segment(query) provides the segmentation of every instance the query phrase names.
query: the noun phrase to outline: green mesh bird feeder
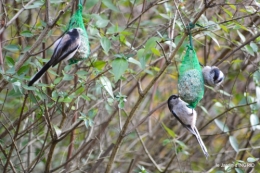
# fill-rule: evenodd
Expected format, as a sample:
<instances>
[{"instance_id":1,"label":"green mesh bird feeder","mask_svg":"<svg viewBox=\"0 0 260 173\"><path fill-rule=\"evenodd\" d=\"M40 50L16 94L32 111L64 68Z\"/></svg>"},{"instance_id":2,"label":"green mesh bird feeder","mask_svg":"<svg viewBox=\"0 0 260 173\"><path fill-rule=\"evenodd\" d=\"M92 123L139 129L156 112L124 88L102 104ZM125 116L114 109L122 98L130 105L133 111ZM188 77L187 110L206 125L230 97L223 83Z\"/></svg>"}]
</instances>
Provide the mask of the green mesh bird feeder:
<instances>
[{"instance_id":1,"label":"green mesh bird feeder","mask_svg":"<svg viewBox=\"0 0 260 173\"><path fill-rule=\"evenodd\" d=\"M67 30L69 30L75 28L80 28L84 31L81 33L80 32L81 44L81 45L76 53L73 58L70 59L69 62L71 64L77 63L79 61L84 60L88 58L90 54L90 47L89 42L88 35L83 22L82 11L82 4L81 0L79 0L78 7L78 8L75 12L71 17L70 22L69 20L69 25L67 26Z\"/></svg>"},{"instance_id":2,"label":"green mesh bird feeder","mask_svg":"<svg viewBox=\"0 0 260 173\"><path fill-rule=\"evenodd\" d=\"M203 97L204 93L204 82L203 77L202 70L195 51L192 44L192 37L189 31L190 45L187 45L186 53L185 54L181 61L180 67L179 68L178 89L179 95L181 99L188 103L190 108L195 108L199 102Z\"/></svg>"}]
</instances>

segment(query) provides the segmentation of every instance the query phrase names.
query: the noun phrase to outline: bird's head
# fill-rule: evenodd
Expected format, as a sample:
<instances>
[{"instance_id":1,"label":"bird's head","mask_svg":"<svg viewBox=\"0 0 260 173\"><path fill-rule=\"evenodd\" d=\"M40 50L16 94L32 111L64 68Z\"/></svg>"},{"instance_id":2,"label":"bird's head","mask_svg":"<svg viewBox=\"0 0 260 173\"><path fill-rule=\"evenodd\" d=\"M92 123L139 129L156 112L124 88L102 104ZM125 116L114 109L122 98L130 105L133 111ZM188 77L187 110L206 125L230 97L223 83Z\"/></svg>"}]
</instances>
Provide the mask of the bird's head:
<instances>
[{"instance_id":1,"label":"bird's head","mask_svg":"<svg viewBox=\"0 0 260 173\"><path fill-rule=\"evenodd\" d=\"M168 105L170 106L171 105L172 106L176 105L179 101L179 96L175 95L171 95L168 100Z\"/></svg>"},{"instance_id":2,"label":"bird's head","mask_svg":"<svg viewBox=\"0 0 260 173\"><path fill-rule=\"evenodd\" d=\"M217 86L221 84L224 80L224 75L222 71L220 71L218 67L214 66L211 68L210 74L211 73L213 80L214 84Z\"/></svg>"},{"instance_id":3,"label":"bird's head","mask_svg":"<svg viewBox=\"0 0 260 173\"><path fill-rule=\"evenodd\" d=\"M218 67L214 66L210 67L212 66L205 66L202 71L203 73L205 83L209 85L214 87L220 85L224 80L224 75L223 73Z\"/></svg>"}]
</instances>

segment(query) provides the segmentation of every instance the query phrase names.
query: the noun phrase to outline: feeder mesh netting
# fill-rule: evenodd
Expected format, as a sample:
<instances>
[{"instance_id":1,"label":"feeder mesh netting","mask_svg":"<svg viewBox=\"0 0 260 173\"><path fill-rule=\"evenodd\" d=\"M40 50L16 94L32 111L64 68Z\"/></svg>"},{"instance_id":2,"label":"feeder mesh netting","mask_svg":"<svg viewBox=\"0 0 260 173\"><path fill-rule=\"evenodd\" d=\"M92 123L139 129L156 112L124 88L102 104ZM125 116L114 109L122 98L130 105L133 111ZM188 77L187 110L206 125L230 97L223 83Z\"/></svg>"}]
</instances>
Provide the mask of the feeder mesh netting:
<instances>
[{"instance_id":1,"label":"feeder mesh netting","mask_svg":"<svg viewBox=\"0 0 260 173\"><path fill-rule=\"evenodd\" d=\"M82 14L82 5L80 4L79 3L78 8L74 14L72 16L69 22L68 28L67 29L69 30L75 28L81 28L83 31L80 36L81 40L81 45L79 49L75 55L74 57L69 60L70 64L72 64L76 63L81 60L87 59L89 57L90 53L90 47L89 42L88 35L85 28L83 21Z\"/></svg>"},{"instance_id":2,"label":"feeder mesh netting","mask_svg":"<svg viewBox=\"0 0 260 173\"><path fill-rule=\"evenodd\" d=\"M199 101L203 98L204 92L204 82L201 68L196 54L195 50L188 45L186 51L185 55L182 60L181 63L179 70L178 86L178 90L180 98L186 102L188 103L191 108L195 108Z\"/></svg>"}]
</instances>

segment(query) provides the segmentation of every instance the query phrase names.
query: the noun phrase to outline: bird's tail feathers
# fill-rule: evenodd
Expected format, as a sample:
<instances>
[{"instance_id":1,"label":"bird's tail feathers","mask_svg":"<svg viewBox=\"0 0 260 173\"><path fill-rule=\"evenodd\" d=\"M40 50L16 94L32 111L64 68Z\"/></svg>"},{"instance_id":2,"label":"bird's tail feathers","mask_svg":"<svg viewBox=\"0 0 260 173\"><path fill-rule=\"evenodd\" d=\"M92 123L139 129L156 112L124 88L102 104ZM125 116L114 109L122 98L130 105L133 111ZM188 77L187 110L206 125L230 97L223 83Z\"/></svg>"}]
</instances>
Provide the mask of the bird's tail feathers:
<instances>
[{"instance_id":1,"label":"bird's tail feathers","mask_svg":"<svg viewBox=\"0 0 260 173\"><path fill-rule=\"evenodd\" d=\"M51 65L50 62L47 62L40 71L35 74L31 79L28 84L28 86L32 86L35 82L39 80L44 73L49 69Z\"/></svg>"},{"instance_id":2,"label":"bird's tail feathers","mask_svg":"<svg viewBox=\"0 0 260 173\"><path fill-rule=\"evenodd\" d=\"M209 154L208 154L206 146L205 146L203 141L202 140L198 131L196 127L194 127L194 133L193 133L196 137L197 140L201 147L204 154L206 158L206 160L209 156Z\"/></svg>"}]
</instances>

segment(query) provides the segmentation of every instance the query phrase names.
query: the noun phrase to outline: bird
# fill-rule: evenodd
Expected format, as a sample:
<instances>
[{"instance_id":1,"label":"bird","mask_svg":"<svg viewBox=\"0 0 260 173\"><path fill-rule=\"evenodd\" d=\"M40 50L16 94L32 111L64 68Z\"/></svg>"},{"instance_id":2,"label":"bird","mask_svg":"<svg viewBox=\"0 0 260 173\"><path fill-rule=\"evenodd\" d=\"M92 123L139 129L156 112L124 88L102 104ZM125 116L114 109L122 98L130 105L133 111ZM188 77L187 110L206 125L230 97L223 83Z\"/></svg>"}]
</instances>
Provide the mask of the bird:
<instances>
[{"instance_id":1,"label":"bird","mask_svg":"<svg viewBox=\"0 0 260 173\"><path fill-rule=\"evenodd\" d=\"M42 69L33 76L30 80L28 84L28 86L32 86L35 82L39 80L44 73L51 67L53 67L55 66L63 60L68 60L74 57L74 56L79 49L81 45L81 33L84 31L80 28L74 28L69 30L54 43L54 51L50 60L44 65Z\"/></svg>"},{"instance_id":2,"label":"bird","mask_svg":"<svg viewBox=\"0 0 260 173\"><path fill-rule=\"evenodd\" d=\"M187 106L189 104L180 99L180 97L176 95L171 95L168 100L168 107L170 111L179 122L190 132L195 136L206 158L206 160L209 156L206 146L205 146L195 125L196 123L197 116L197 112L193 109Z\"/></svg>"},{"instance_id":3,"label":"bird","mask_svg":"<svg viewBox=\"0 0 260 173\"><path fill-rule=\"evenodd\" d=\"M213 87L218 86L224 81L224 75L223 73L218 67L214 66L204 66L202 71L204 80L204 82L208 85Z\"/></svg>"}]
</instances>

